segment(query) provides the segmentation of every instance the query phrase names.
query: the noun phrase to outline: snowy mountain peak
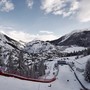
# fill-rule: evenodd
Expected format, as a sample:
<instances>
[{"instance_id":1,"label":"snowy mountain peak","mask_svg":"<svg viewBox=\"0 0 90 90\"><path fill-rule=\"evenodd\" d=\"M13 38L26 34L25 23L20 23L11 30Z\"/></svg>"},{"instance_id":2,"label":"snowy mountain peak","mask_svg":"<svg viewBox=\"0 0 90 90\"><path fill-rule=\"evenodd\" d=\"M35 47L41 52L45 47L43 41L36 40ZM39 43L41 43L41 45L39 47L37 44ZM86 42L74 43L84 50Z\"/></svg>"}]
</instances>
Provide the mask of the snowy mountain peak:
<instances>
[{"instance_id":1,"label":"snowy mountain peak","mask_svg":"<svg viewBox=\"0 0 90 90\"><path fill-rule=\"evenodd\" d=\"M88 47L90 46L90 30L88 29L84 30L77 30L70 32L72 33L67 34L56 40L51 41L52 44L63 46L75 45L79 46Z\"/></svg>"},{"instance_id":2,"label":"snowy mountain peak","mask_svg":"<svg viewBox=\"0 0 90 90\"><path fill-rule=\"evenodd\" d=\"M21 47L22 45L17 41L13 39L2 33L0 33L0 47L3 47L9 50L16 49L21 49Z\"/></svg>"},{"instance_id":3,"label":"snowy mountain peak","mask_svg":"<svg viewBox=\"0 0 90 90\"><path fill-rule=\"evenodd\" d=\"M5 41L6 39L4 36L4 34L0 33L0 40L1 40Z\"/></svg>"},{"instance_id":4,"label":"snowy mountain peak","mask_svg":"<svg viewBox=\"0 0 90 90\"><path fill-rule=\"evenodd\" d=\"M64 38L60 43L63 42L68 39L71 35L75 35L82 34L85 32L90 32L90 29L83 29L79 30L75 30L70 33L65 35Z\"/></svg>"}]
</instances>

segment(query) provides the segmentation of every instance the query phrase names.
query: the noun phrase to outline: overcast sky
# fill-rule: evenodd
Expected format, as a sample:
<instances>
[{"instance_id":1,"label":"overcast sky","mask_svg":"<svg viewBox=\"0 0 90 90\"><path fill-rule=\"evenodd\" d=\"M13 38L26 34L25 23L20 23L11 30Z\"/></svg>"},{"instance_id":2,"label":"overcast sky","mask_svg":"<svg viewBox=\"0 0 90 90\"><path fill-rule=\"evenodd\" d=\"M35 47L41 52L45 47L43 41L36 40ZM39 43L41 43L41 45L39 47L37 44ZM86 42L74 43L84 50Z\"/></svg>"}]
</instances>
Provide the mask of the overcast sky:
<instances>
[{"instance_id":1,"label":"overcast sky","mask_svg":"<svg viewBox=\"0 0 90 90\"><path fill-rule=\"evenodd\" d=\"M52 40L61 37L61 36L70 32L73 30L88 28L90 28L90 0L0 0L0 31L4 33L17 40L22 40L27 42L32 40L35 39L48 40Z\"/></svg>"}]
</instances>

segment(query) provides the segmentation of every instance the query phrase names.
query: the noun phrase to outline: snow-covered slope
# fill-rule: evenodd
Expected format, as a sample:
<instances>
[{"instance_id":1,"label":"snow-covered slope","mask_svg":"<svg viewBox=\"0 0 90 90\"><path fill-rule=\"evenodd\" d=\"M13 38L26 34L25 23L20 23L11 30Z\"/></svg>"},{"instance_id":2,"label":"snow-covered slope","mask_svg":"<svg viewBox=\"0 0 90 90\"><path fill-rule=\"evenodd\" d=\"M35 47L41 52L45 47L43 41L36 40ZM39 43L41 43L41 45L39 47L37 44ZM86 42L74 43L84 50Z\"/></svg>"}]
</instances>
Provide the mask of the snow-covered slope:
<instances>
[{"instance_id":1,"label":"snow-covered slope","mask_svg":"<svg viewBox=\"0 0 90 90\"><path fill-rule=\"evenodd\" d=\"M63 46L78 45L76 46L89 47L90 45L90 30L86 29L87 30L76 30L68 34L67 34L56 40L50 41L51 43L56 45Z\"/></svg>"},{"instance_id":2,"label":"snow-covered slope","mask_svg":"<svg viewBox=\"0 0 90 90\"><path fill-rule=\"evenodd\" d=\"M48 42L37 40L27 43L24 49L24 51L26 51L31 54L34 54L35 57L37 54L37 57L35 58L40 59L45 59L46 60L58 57L60 57L60 52L57 48L57 47L53 45Z\"/></svg>"},{"instance_id":3,"label":"snow-covered slope","mask_svg":"<svg viewBox=\"0 0 90 90\"><path fill-rule=\"evenodd\" d=\"M70 45L69 47L68 42L68 41L73 42L73 41L78 35L80 38L80 40L84 41L85 39L86 43L89 39L89 34L87 33L90 31L83 31L76 32L76 31L72 33L64 36L61 40L61 43L67 44L66 46L57 46L53 45L48 42L37 40L27 43L23 49L21 48L21 44L20 44L16 41L3 34L0 34L0 69L2 69L4 71L11 71L9 70L15 71L15 70L19 72L20 73L21 71L21 75L27 76L26 74L28 73L28 77L34 76L36 74L31 74L35 72L36 72L35 68L37 68L37 72L37 73L41 73L40 70L43 71L45 70L45 67L43 67L45 64L49 66L47 68L44 75L38 78L40 79L44 77L45 78L52 78L53 75L54 77L54 72L58 71L58 69L55 69L55 64L56 64L58 60L67 60L65 61L69 64L71 64L73 69L74 69L81 82L82 82L84 86L90 89L90 84L85 81L84 78L84 71L87 60L90 58L90 54L89 56L80 55L82 56L66 57L61 57L60 55L62 50L63 54L66 52L68 53L76 51L81 51L88 48L75 45ZM0 81L3 81L1 82L0 83L0 90L38 90L79 90L82 88L80 84L77 80L72 69L67 65L59 65L59 71L55 81L51 83L43 83L27 81L17 79L8 77L0 76ZM88 36L88 38L85 37L83 40L83 35L84 35ZM72 61L75 64L73 65L72 65ZM78 41L77 39L76 41ZM21 50L18 50L19 49Z\"/></svg>"},{"instance_id":4,"label":"snow-covered slope","mask_svg":"<svg viewBox=\"0 0 90 90\"><path fill-rule=\"evenodd\" d=\"M0 34L0 71L7 72L8 71L9 72L13 71L16 72L19 68L19 64L23 61L22 65L24 66L24 70L27 66L27 65L33 63L31 61L33 60L30 59L30 55L27 54L29 53L23 52L23 50L22 45L18 42L7 36L1 33Z\"/></svg>"},{"instance_id":5,"label":"snow-covered slope","mask_svg":"<svg viewBox=\"0 0 90 90\"><path fill-rule=\"evenodd\" d=\"M21 51L22 47L21 48L22 45L20 43L14 40L6 35L5 35L1 33L0 34L0 68L2 65L4 72L6 70L6 66L9 62L11 55L12 57L12 61L16 59L17 61L16 57L17 59L17 57L19 53L19 48Z\"/></svg>"},{"instance_id":6,"label":"snow-covered slope","mask_svg":"<svg viewBox=\"0 0 90 90\"><path fill-rule=\"evenodd\" d=\"M74 62L74 64L73 68L75 71L79 79L83 85L87 88L89 89L87 90L90 90L90 83L86 82L85 79L84 75L86 63L88 60L89 58L90 60L90 55L86 56L79 56L76 60L77 55L76 57L69 57L67 61L68 62Z\"/></svg>"},{"instance_id":7,"label":"snow-covered slope","mask_svg":"<svg viewBox=\"0 0 90 90\"><path fill-rule=\"evenodd\" d=\"M1 82L0 83L0 90L8 90L6 89L11 90L43 90L41 89L46 90L78 90L82 89L81 85L80 84L77 80L74 74L74 73L71 68L67 65L59 65L59 71L57 77L57 78L54 82L50 83L42 83L29 81L21 80L14 78L7 77L1 76L0 77L0 81L3 81ZM90 84L85 81L84 79L83 72L79 72L77 69L77 68L84 69L85 67L86 61L90 58L90 54L89 56L83 57L80 56L78 59L75 59L75 55L74 57L68 57L68 60L67 57L65 57L59 58L53 61L48 61L47 64L52 67L50 69L49 67L50 73L53 73L53 69L54 70L52 66L53 65L54 67L54 65L57 61L62 59L62 60L66 58L67 63L73 62L75 63L75 67L74 65L73 68L77 74L77 75L82 83L83 83L83 85L89 89L90 89ZM53 76L51 75L50 75L51 77Z\"/></svg>"},{"instance_id":8,"label":"snow-covered slope","mask_svg":"<svg viewBox=\"0 0 90 90\"><path fill-rule=\"evenodd\" d=\"M42 83L36 82L26 81L20 80L13 78L9 78L0 76L0 80L3 82L0 82L0 90L8 90L6 89L11 90L80 90L80 88L82 88L76 79L71 69L67 66L59 66L59 71L56 81L55 81L51 83Z\"/></svg>"},{"instance_id":9,"label":"snow-covered slope","mask_svg":"<svg viewBox=\"0 0 90 90\"><path fill-rule=\"evenodd\" d=\"M22 45L18 42L12 39L6 35L5 35L1 33L0 34L0 47L4 47L10 50L15 49L21 49L21 47Z\"/></svg>"},{"instance_id":10,"label":"snow-covered slope","mask_svg":"<svg viewBox=\"0 0 90 90\"><path fill-rule=\"evenodd\" d=\"M69 53L73 52L71 53L81 51L86 49L88 48L77 46L70 46L65 48L63 45L63 49L64 48L62 51L68 53Z\"/></svg>"},{"instance_id":11,"label":"snow-covered slope","mask_svg":"<svg viewBox=\"0 0 90 90\"><path fill-rule=\"evenodd\" d=\"M65 35L64 38L60 43L65 41L66 40L70 37L72 36L70 35L76 34L78 36L77 34L82 33L85 31L88 32L89 31L90 33L90 30L88 29L83 29L81 30L75 30L70 33Z\"/></svg>"},{"instance_id":12,"label":"snow-covered slope","mask_svg":"<svg viewBox=\"0 0 90 90\"><path fill-rule=\"evenodd\" d=\"M37 53L48 52L49 53L56 50L56 47L48 42L37 40L30 42L26 44L25 50L29 52L30 53Z\"/></svg>"},{"instance_id":13,"label":"snow-covered slope","mask_svg":"<svg viewBox=\"0 0 90 90\"><path fill-rule=\"evenodd\" d=\"M48 43L41 41L39 41L31 42L31 44L29 43L24 47L26 48L21 48L22 45L18 42L3 34L0 34L0 71L5 72L11 73L14 72L15 74L19 74L26 77L28 76L29 77L36 78L41 76L44 75L45 69L45 64L44 66L45 59L48 59L54 57L56 56L52 53L55 53L55 46L52 45ZM49 52L52 55L48 55ZM34 54L36 53L41 53L39 54ZM38 74L38 75L35 74L39 73ZM33 68L38 68L36 69ZM32 52L33 51L35 52Z\"/></svg>"}]
</instances>

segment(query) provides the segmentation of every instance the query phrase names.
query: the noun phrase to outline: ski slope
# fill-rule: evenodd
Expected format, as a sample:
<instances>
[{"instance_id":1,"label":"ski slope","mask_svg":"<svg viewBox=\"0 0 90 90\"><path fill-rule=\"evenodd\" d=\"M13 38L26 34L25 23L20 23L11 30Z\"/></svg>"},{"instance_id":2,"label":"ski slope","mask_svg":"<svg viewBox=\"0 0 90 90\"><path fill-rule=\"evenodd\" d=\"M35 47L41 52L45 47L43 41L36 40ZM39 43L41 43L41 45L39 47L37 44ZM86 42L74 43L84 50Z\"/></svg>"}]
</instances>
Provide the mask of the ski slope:
<instances>
[{"instance_id":1,"label":"ski slope","mask_svg":"<svg viewBox=\"0 0 90 90\"><path fill-rule=\"evenodd\" d=\"M14 78L8 77L0 76L0 90L80 90L81 86L80 85L76 79L73 73L73 71L69 68L70 67L65 65L63 66L60 65L59 67L59 71L56 81L55 81L51 83L45 83L33 82L29 81L21 80ZM50 86L51 84L51 88ZM68 80L70 81L67 81Z\"/></svg>"}]
</instances>

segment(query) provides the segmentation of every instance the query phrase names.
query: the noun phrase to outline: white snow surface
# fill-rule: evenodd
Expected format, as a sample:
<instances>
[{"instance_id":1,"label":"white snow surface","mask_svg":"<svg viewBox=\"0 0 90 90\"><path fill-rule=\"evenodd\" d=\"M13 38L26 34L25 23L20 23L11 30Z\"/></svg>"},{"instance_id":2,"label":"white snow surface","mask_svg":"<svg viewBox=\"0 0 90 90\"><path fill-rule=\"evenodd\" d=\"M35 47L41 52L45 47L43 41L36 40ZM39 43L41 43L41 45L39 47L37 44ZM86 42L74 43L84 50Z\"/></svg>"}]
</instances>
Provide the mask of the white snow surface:
<instances>
[{"instance_id":1,"label":"white snow surface","mask_svg":"<svg viewBox=\"0 0 90 90\"><path fill-rule=\"evenodd\" d=\"M81 56L78 57L78 59L74 59L78 56L68 57L61 58L62 60L66 60L68 62L74 62L75 64L75 66L73 68L75 71L79 79L85 87L89 89L90 90L90 83L86 82L84 76L84 72L80 72L76 69L78 68L82 70L82 69L85 70L86 63L89 59L90 61L90 55L86 56L85 57L81 55ZM67 58L68 58L68 59L67 60Z\"/></svg>"},{"instance_id":2,"label":"white snow surface","mask_svg":"<svg viewBox=\"0 0 90 90\"><path fill-rule=\"evenodd\" d=\"M85 69L85 67L87 60L90 60L90 55L82 58L77 59L75 62L75 66L81 69ZM84 76L84 72L81 73L79 72L74 68L74 69L76 72L76 73L80 80L83 84L84 86L90 90L90 83L86 82Z\"/></svg>"},{"instance_id":3,"label":"white snow surface","mask_svg":"<svg viewBox=\"0 0 90 90\"><path fill-rule=\"evenodd\" d=\"M76 46L72 46L67 48L62 52L68 52L68 53L73 52L76 51L74 52L81 51L86 49L88 48Z\"/></svg>"},{"instance_id":4,"label":"white snow surface","mask_svg":"<svg viewBox=\"0 0 90 90\"><path fill-rule=\"evenodd\" d=\"M8 77L0 76L0 82L1 80L0 85L0 90L80 90L80 88L82 88L76 79L73 72L70 68L70 67L66 65L62 66L60 64L59 69L59 70L57 78L54 82L50 83L42 83L29 81L21 80L14 78ZM49 62L52 68L52 65L55 65L53 64L57 62L56 61L53 61ZM53 70L49 70L52 72L53 72ZM49 87L50 85L51 83L51 87ZM67 81L68 80L70 81Z\"/></svg>"},{"instance_id":5,"label":"white snow surface","mask_svg":"<svg viewBox=\"0 0 90 90\"><path fill-rule=\"evenodd\" d=\"M86 47L82 47L74 45L70 45L72 46L57 46L58 50L63 53L68 53L81 51L87 49Z\"/></svg>"}]
</instances>

